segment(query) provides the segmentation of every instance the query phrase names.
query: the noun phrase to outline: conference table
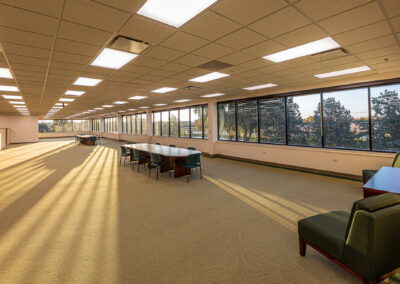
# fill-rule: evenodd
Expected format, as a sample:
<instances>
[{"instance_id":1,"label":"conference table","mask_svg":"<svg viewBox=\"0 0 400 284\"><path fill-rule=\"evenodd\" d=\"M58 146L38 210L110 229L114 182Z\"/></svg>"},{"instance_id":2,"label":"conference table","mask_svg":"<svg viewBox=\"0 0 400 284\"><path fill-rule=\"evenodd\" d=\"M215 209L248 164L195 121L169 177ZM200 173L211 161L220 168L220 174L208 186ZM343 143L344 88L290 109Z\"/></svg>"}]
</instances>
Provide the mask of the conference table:
<instances>
[{"instance_id":1,"label":"conference table","mask_svg":"<svg viewBox=\"0 0 400 284\"><path fill-rule=\"evenodd\" d=\"M368 182L363 185L363 190L364 198L389 192L391 193L400 194L400 168L390 167L382 167L372 178L368 180Z\"/></svg>"},{"instance_id":2,"label":"conference table","mask_svg":"<svg viewBox=\"0 0 400 284\"><path fill-rule=\"evenodd\" d=\"M183 176L190 175L191 171L190 168L180 166L180 164L184 163L189 155L198 154L202 153L199 151L186 149L153 144L141 143L136 144L128 144L122 145L133 152L133 149L136 149L145 154L149 157L147 163L150 158L148 154L151 153L160 155L160 160L169 162L167 164L160 167L160 172L167 172L173 170L175 178ZM142 161L141 164L146 163L146 161ZM131 162L133 158L131 155Z\"/></svg>"},{"instance_id":3,"label":"conference table","mask_svg":"<svg viewBox=\"0 0 400 284\"><path fill-rule=\"evenodd\" d=\"M95 145L95 141L90 141L92 137L98 137L94 135L80 134L82 135L76 135L76 137L78 137L81 144L90 145Z\"/></svg>"}]
</instances>

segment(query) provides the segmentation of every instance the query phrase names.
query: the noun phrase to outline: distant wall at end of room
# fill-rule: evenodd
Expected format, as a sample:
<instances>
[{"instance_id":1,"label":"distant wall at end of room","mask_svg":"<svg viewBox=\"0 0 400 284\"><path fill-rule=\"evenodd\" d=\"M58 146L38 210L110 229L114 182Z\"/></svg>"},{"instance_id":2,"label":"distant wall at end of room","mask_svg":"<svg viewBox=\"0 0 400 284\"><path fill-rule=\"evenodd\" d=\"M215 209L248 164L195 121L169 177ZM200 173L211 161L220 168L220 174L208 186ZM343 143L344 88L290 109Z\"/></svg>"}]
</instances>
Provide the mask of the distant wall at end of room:
<instances>
[{"instance_id":1,"label":"distant wall at end of room","mask_svg":"<svg viewBox=\"0 0 400 284\"><path fill-rule=\"evenodd\" d=\"M21 143L38 142L38 117L32 116L0 116L0 128L10 128L10 143Z\"/></svg>"}]
</instances>

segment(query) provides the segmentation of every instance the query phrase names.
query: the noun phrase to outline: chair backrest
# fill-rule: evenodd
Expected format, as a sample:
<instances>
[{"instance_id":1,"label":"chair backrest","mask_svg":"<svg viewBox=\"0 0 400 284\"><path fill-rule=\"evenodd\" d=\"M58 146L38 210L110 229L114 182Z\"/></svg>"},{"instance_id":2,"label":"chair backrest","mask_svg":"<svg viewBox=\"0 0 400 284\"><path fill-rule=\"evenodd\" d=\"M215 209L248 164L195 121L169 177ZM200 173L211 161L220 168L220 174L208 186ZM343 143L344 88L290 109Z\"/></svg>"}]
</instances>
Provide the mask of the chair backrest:
<instances>
[{"instance_id":1,"label":"chair backrest","mask_svg":"<svg viewBox=\"0 0 400 284\"><path fill-rule=\"evenodd\" d=\"M172 144L170 144L169 147L176 147L176 145Z\"/></svg>"},{"instance_id":2,"label":"chair backrest","mask_svg":"<svg viewBox=\"0 0 400 284\"><path fill-rule=\"evenodd\" d=\"M398 152L395 157L393 162L392 167L400 168L400 152Z\"/></svg>"},{"instance_id":3,"label":"chair backrest","mask_svg":"<svg viewBox=\"0 0 400 284\"><path fill-rule=\"evenodd\" d=\"M154 153L150 153L150 162L155 164L159 163L159 155Z\"/></svg>"},{"instance_id":4,"label":"chair backrest","mask_svg":"<svg viewBox=\"0 0 400 284\"><path fill-rule=\"evenodd\" d=\"M161 144L157 142L157 143L154 144L156 145L161 145Z\"/></svg>"},{"instance_id":5,"label":"chair backrest","mask_svg":"<svg viewBox=\"0 0 400 284\"><path fill-rule=\"evenodd\" d=\"M120 146L121 150L121 154L126 154L127 152L127 151L126 147L122 146Z\"/></svg>"},{"instance_id":6,"label":"chair backrest","mask_svg":"<svg viewBox=\"0 0 400 284\"><path fill-rule=\"evenodd\" d=\"M358 201L354 203L349 223L348 231L346 237L346 243L344 253L344 258L345 264L368 279L375 279L400 267L400 196L392 193L388 193L371 197Z\"/></svg>"},{"instance_id":7,"label":"chair backrest","mask_svg":"<svg viewBox=\"0 0 400 284\"><path fill-rule=\"evenodd\" d=\"M196 148L192 147L187 147L188 150L196 150Z\"/></svg>"},{"instance_id":8,"label":"chair backrest","mask_svg":"<svg viewBox=\"0 0 400 284\"><path fill-rule=\"evenodd\" d=\"M96 142L97 138L98 137L93 136L89 138L90 142Z\"/></svg>"},{"instance_id":9,"label":"chair backrest","mask_svg":"<svg viewBox=\"0 0 400 284\"><path fill-rule=\"evenodd\" d=\"M127 143L128 145L132 144L136 144L136 142L129 142Z\"/></svg>"},{"instance_id":10,"label":"chair backrest","mask_svg":"<svg viewBox=\"0 0 400 284\"><path fill-rule=\"evenodd\" d=\"M140 156L140 151L137 149L133 149L134 158L139 158Z\"/></svg>"},{"instance_id":11,"label":"chair backrest","mask_svg":"<svg viewBox=\"0 0 400 284\"><path fill-rule=\"evenodd\" d=\"M193 164L191 165L198 164L200 163L200 154L194 154L187 156L186 163L189 164Z\"/></svg>"}]
</instances>

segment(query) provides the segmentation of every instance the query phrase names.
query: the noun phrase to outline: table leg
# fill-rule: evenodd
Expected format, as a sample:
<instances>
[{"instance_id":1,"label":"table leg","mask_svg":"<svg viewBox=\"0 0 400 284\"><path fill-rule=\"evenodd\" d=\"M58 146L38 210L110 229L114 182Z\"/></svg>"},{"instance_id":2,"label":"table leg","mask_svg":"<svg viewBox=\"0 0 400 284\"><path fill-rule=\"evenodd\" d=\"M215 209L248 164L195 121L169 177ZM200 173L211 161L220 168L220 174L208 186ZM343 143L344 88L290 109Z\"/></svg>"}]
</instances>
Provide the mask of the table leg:
<instances>
[{"instance_id":1,"label":"table leg","mask_svg":"<svg viewBox=\"0 0 400 284\"><path fill-rule=\"evenodd\" d=\"M175 178L177 178L183 176L190 175L191 173L191 172L190 168L186 168L179 165L185 162L186 162L186 158L175 158L174 161L174 172Z\"/></svg>"}]
</instances>

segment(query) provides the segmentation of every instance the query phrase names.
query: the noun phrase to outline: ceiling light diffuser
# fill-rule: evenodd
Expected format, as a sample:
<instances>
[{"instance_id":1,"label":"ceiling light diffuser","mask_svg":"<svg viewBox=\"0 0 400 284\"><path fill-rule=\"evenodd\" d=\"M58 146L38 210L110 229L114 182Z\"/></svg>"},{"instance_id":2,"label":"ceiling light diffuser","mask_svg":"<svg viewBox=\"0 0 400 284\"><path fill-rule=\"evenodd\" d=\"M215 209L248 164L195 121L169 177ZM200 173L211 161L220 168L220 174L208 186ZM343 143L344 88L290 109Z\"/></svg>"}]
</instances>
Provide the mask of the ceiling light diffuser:
<instances>
[{"instance_id":1,"label":"ceiling light diffuser","mask_svg":"<svg viewBox=\"0 0 400 284\"><path fill-rule=\"evenodd\" d=\"M117 101L113 103L116 104L125 104L129 102L124 101Z\"/></svg>"},{"instance_id":2,"label":"ceiling light diffuser","mask_svg":"<svg viewBox=\"0 0 400 284\"><path fill-rule=\"evenodd\" d=\"M243 89L248 90L255 90L267 88L274 87L278 85L272 83L268 83L268 84L259 85L250 87L243 88Z\"/></svg>"},{"instance_id":3,"label":"ceiling light diffuser","mask_svg":"<svg viewBox=\"0 0 400 284\"><path fill-rule=\"evenodd\" d=\"M96 79L84 77L80 77L72 84L76 85L89 86L95 86L103 80L100 79Z\"/></svg>"},{"instance_id":4,"label":"ceiling light diffuser","mask_svg":"<svg viewBox=\"0 0 400 284\"><path fill-rule=\"evenodd\" d=\"M202 83L218 79L229 76L231 75L223 73L217 72L213 72L202 76L191 79L189 81L197 82Z\"/></svg>"},{"instance_id":5,"label":"ceiling light diffuser","mask_svg":"<svg viewBox=\"0 0 400 284\"><path fill-rule=\"evenodd\" d=\"M14 108L26 108L26 107L25 103L24 105L13 105Z\"/></svg>"},{"instance_id":6,"label":"ceiling light diffuser","mask_svg":"<svg viewBox=\"0 0 400 284\"><path fill-rule=\"evenodd\" d=\"M18 88L15 86L0 85L0 91L16 92L19 92Z\"/></svg>"},{"instance_id":7,"label":"ceiling light diffuser","mask_svg":"<svg viewBox=\"0 0 400 284\"><path fill-rule=\"evenodd\" d=\"M161 93L166 93L172 91L177 90L177 88L166 87L162 87L164 88L160 88L152 91L150 92Z\"/></svg>"},{"instance_id":8,"label":"ceiling light diffuser","mask_svg":"<svg viewBox=\"0 0 400 284\"><path fill-rule=\"evenodd\" d=\"M21 101L9 101L10 104L17 104L22 105L20 104L25 104L25 102Z\"/></svg>"},{"instance_id":9,"label":"ceiling light diffuser","mask_svg":"<svg viewBox=\"0 0 400 284\"><path fill-rule=\"evenodd\" d=\"M72 102L76 99L68 98L60 98L59 101L62 102Z\"/></svg>"},{"instance_id":10,"label":"ceiling light diffuser","mask_svg":"<svg viewBox=\"0 0 400 284\"><path fill-rule=\"evenodd\" d=\"M135 111L137 109L128 109L128 111Z\"/></svg>"},{"instance_id":11,"label":"ceiling light diffuser","mask_svg":"<svg viewBox=\"0 0 400 284\"><path fill-rule=\"evenodd\" d=\"M66 95L81 96L82 95L86 92L82 91L76 91L72 90L68 90L65 92L65 96Z\"/></svg>"},{"instance_id":12,"label":"ceiling light diffuser","mask_svg":"<svg viewBox=\"0 0 400 284\"><path fill-rule=\"evenodd\" d=\"M141 7L137 13L144 16L152 19L178 28L185 23L198 14L217 1L218 0L167 0L169 1L161 0L147 0L147 2Z\"/></svg>"},{"instance_id":13,"label":"ceiling light diffuser","mask_svg":"<svg viewBox=\"0 0 400 284\"><path fill-rule=\"evenodd\" d=\"M362 72L371 70L371 68L367 66L363 66L359 67L347 69L336 71L325 73L314 75L315 77L320 78L326 78L331 77L344 75L354 73Z\"/></svg>"},{"instance_id":14,"label":"ceiling light diffuser","mask_svg":"<svg viewBox=\"0 0 400 284\"><path fill-rule=\"evenodd\" d=\"M134 96L127 99L136 100L141 100L147 98L147 96Z\"/></svg>"},{"instance_id":15,"label":"ceiling light diffuser","mask_svg":"<svg viewBox=\"0 0 400 284\"><path fill-rule=\"evenodd\" d=\"M161 103L157 103L159 104L155 104L152 106L165 106L168 104Z\"/></svg>"},{"instance_id":16,"label":"ceiling light diffuser","mask_svg":"<svg viewBox=\"0 0 400 284\"><path fill-rule=\"evenodd\" d=\"M138 108L145 109L150 108L147 106L143 106Z\"/></svg>"},{"instance_id":17,"label":"ceiling light diffuser","mask_svg":"<svg viewBox=\"0 0 400 284\"><path fill-rule=\"evenodd\" d=\"M11 73L9 69L10 68L0 68L0 78L4 78L11 79L13 78Z\"/></svg>"},{"instance_id":18,"label":"ceiling light diffuser","mask_svg":"<svg viewBox=\"0 0 400 284\"><path fill-rule=\"evenodd\" d=\"M59 106L66 106L69 104L67 103L57 103L54 105Z\"/></svg>"},{"instance_id":19,"label":"ceiling light diffuser","mask_svg":"<svg viewBox=\"0 0 400 284\"><path fill-rule=\"evenodd\" d=\"M209 94L201 96L202 97L208 98L222 96L226 94L220 93L212 93L214 94Z\"/></svg>"},{"instance_id":20,"label":"ceiling light diffuser","mask_svg":"<svg viewBox=\"0 0 400 284\"><path fill-rule=\"evenodd\" d=\"M340 45L330 37L326 37L326 38L301 45L279 52L265 56L263 58L271 61L277 63L293 59L310 55L330 50L341 47Z\"/></svg>"},{"instance_id":21,"label":"ceiling light diffuser","mask_svg":"<svg viewBox=\"0 0 400 284\"><path fill-rule=\"evenodd\" d=\"M112 105L104 105L101 107L108 108L115 107Z\"/></svg>"},{"instance_id":22,"label":"ceiling light diffuser","mask_svg":"<svg viewBox=\"0 0 400 284\"><path fill-rule=\"evenodd\" d=\"M17 99L17 100L21 99L22 100L23 99L22 96L10 95L3 95L2 94L3 98L8 99Z\"/></svg>"},{"instance_id":23,"label":"ceiling light diffuser","mask_svg":"<svg viewBox=\"0 0 400 284\"><path fill-rule=\"evenodd\" d=\"M53 106L53 109L61 109L63 107L59 106Z\"/></svg>"},{"instance_id":24,"label":"ceiling light diffuser","mask_svg":"<svg viewBox=\"0 0 400 284\"><path fill-rule=\"evenodd\" d=\"M107 68L115 69L119 69L136 57L137 57L137 54L122 51L108 48L104 48L104 49L96 58L91 64L93 66L97 66Z\"/></svg>"},{"instance_id":25,"label":"ceiling light diffuser","mask_svg":"<svg viewBox=\"0 0 400 284\"><path fill-rule=\"evenodd\" d=\"M176 100L173 102L180 103L191 101L190 99L182 99L180 100Z\"/></svg>"},{"instance_id":26,"label":"ceiling light diffuser","mask_svg":"<svg viewBox=\"0 0 400 284\"><path fill-rule=\"evenodd\" d=\"M105 108L93 108L96 110L103 110Z\"/></svg>"}]
</instances>

